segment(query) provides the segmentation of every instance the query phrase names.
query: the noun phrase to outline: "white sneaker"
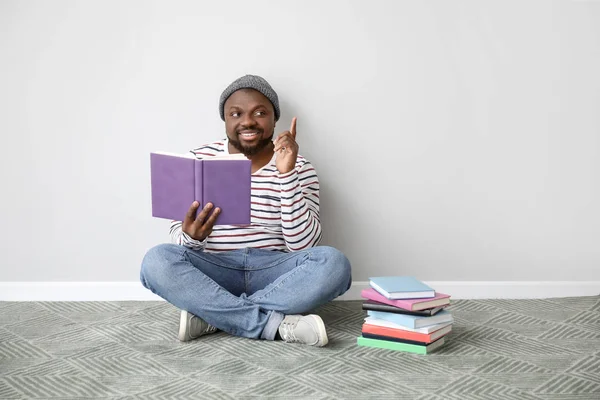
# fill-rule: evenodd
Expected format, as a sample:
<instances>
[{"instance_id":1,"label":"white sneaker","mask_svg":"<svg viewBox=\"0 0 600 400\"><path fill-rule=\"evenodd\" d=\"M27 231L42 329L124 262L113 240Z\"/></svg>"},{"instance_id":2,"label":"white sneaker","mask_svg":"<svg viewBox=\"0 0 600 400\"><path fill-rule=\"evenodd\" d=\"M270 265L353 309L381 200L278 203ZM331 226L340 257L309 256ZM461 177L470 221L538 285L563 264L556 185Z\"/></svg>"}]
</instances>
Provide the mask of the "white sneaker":
<instances>
[{"instance_id":1,"label":"white sneaker","mask_svg":"<svg viewBox=\"0 0 600 400\"><path fill-rule=\"evenodd\" d=\"M311 314L306 316L298 315L289 315L285 316L278 329L279 334L283 340L288 343L299 343L321 347L328 344L328 339L324 323L318 315Z\"/></svg>"},{"instance_id":2,"label":"white sneaker","mask_svg":"<svg viewBox=\"0 0 600 400\"><path fill-rule=\"evenodd\" d=\"M178 337L180 341L184 341L182 342L193 340L203 335L215 333L218 329L210 325L206 322L200 318L184 310L181 310L179 333Z\"/></svg>"}]
</instances>

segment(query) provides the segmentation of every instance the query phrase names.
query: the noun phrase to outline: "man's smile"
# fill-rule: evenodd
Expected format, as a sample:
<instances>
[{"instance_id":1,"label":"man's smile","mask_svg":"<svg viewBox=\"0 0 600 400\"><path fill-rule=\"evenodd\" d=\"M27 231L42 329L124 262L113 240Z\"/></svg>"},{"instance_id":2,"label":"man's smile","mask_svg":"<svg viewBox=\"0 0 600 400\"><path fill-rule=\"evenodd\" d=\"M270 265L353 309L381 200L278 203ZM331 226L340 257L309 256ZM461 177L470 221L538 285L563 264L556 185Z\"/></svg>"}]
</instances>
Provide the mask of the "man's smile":
<instances>
[{"instance_id":1,"label":"man's smile","mask_svg":"<svg viewBox=\"0 0 600 400\"><path fill-rule=\"evenodd\" d=\"M257 137L260 133L261 132L248 130L244 130L239 132L238 133L238 134L242 139L247 140L251 140Z\"/></svg>"}]
</instances>

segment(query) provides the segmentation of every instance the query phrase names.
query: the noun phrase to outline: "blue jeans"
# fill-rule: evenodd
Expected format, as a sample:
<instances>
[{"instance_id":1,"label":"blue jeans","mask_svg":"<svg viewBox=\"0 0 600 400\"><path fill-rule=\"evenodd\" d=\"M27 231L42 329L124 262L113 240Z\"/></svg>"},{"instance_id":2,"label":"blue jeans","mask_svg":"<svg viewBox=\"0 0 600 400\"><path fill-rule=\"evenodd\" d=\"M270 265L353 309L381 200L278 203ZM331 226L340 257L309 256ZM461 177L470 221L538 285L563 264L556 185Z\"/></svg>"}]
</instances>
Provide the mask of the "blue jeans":
<instances>
[{"instance_id":1,"label":"blue jeans","mask_svg":"<svg viewBox=\"0 0 600 400\"><path fill-rule=\"evenodd\" d=\"M330 247L320 246L301 251L288 253L250 248L220 253L208 253L192 250L180 245L170 244L161 244L149 250L143 259L140 279L144 286L170 303L199 317L215 327L236 336L273 340L285 315L304 313L341 295L349 289L351 284L351 268L348 259L339 251Z\"/></svg>"}]
</instances>

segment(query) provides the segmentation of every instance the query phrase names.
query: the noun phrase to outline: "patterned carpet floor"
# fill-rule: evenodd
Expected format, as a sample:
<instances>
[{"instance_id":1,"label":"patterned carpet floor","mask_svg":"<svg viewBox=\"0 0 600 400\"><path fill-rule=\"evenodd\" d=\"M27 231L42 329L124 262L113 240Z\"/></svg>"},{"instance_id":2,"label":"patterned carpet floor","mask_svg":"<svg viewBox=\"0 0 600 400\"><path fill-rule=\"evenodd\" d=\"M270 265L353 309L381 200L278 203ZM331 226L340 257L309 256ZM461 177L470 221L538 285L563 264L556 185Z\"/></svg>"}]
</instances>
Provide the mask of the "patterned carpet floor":
<instances>
[{"instance_id":1,"label":"patterned carpet floor","mask_svg":"<svg viewBox=\"0 0 600 400\"><path fill-rule=\"evenodd\" d=\"M454 328L443 348L426 356L356 346L364 316L360 301L333 302L316 310L326 322L331 343L324 348L237 338L220 332L189 343L180 343L176 338L179 314L177 309L165 302L0 302L0 399L96 398L115 399L309 399L313 400L356 399L404 399L431 400L454 399L582 399L600 399L600 296L590 297L532 300L456 300L450 308L455 318Z\"/></svg>"}]
</instances>

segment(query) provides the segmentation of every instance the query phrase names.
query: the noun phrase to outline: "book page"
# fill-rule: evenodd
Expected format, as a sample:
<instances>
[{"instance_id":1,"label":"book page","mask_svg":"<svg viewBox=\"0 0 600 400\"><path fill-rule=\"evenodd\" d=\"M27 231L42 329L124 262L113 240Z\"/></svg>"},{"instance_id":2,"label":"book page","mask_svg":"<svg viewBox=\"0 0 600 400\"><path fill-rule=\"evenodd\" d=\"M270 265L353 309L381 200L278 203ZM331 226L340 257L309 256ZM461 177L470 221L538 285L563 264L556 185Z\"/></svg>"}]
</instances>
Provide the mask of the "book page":
<instances>
[{"instance_id":1,"label":"book page","mask_svg":"<svg viewBox=\"0 0 600 400\"><path fill-rule=\"evenodd\" d=\"M235 153L237 154L222 155L203 158L204 161L219 160L248 160L248 159L244 154L240 153Z\"/></svg>"},{"instance_id":2,"label":"book page","mask_svg":"<svg viewBox=\"0 0 600 400\"><path fill-rule=\"evenodd\" d=\"M150 153L152 154L156 154L169 156L176 157L185 158L189 158L196 159L196 157L191 153L185 153L181 154L169 152L158 151L154 151Z\"/></svg>"},{"instance_id":3,"label":"book page","mask_svg":"<svg viewBox=\"0 0 600 400\"><path fill-rule=\"evenodd\" d=\"M209 156L201 159L204 161L215 160L248 160L246 156L241 153L237 153L235 154L222 155L214 156ZM194 154L190 153L185 153L181 154L169 152L158 151L154 151L150 154L157 154L175 157L186 158L197 159Z\"/></svg>"}]
</instances>

